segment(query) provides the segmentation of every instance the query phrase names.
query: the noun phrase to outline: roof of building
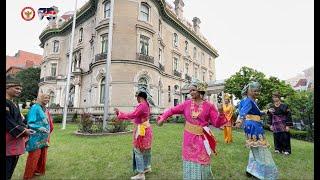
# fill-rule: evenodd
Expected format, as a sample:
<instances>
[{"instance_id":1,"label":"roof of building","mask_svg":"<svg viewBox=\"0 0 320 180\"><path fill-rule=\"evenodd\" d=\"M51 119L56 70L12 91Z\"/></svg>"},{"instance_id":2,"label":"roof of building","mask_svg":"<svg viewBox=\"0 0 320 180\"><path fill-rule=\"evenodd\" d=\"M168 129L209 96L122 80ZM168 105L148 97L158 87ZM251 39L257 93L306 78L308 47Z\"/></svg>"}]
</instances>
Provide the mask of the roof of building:
<instances>
[{"instance_id":1,"label":"roof of building","mask_svg":"<svg viewBox=\"0 0 320 180\"><path fill-rule=\"evenodd\" d=\"M308 80L306 79L299 79L299 80L295 86L293 87L307 86L308 82Z\"/></svg>"},{"instance_id":2,"label":"roof of building","mask_svg":"<svg viewBox=\"0 0 320 180\"><path fill-rule=\"evenodd\" d=\"M6 56L6 69L7 71L10 67L14 67L25 68L31 67L35 65L40 65L40 64L42 61L42 55L37 54L21 50L20 50L13 56Z\"/></svg>"}]
</instances>

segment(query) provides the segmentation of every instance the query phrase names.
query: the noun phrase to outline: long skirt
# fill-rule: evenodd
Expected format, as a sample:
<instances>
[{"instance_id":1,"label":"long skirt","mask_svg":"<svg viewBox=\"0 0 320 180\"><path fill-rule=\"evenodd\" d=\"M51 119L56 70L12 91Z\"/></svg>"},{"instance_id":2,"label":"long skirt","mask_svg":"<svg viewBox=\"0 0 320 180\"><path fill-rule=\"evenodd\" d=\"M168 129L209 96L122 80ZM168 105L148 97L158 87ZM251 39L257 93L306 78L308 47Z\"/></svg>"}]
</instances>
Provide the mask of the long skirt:
<instances>
[{"instance_id":1,"label":"long skirt","mask_svg":"<svg viewBox=\"0 0 320 180\"><path fill-rule=\"evenodd\" d=\"M249 157L249 161L247 167L247 172L259 179L277 179L278 175L278 171L269 149L265 147L252 147L250 148Z\"/></svg>"},{"instance_id":2,"label":"long skirt","mask_svg":"<svg viewBox=\"0 0 320 180\"><path fill-rule=\"evenodd\" d=\"M278 132L274 133L274 142L275 150L277 150L284 153L285 152L289 152L287 153L291 154L291 148L290 137L290 133L288 132Z\"/></svg>"},{"instance_id":3,"label":"long skirt","mask_svg":"<svg viewBox=\"0 0 320 180\"><path fill-rule=\"evenodd\" d=\"M213 179L213 174L211 169L211 165L204 165L196 163L189 161L185 161L184 159L183 164L183 179L186 180L204 180Z\"/></svg>"},{"instance_id":4,"label":"long skirt","mask_svg":"<svg viewBox=\"0 0 320 180\"><path fill-rule=\"evenodd\" d=\"M136 148L134 148L133 151L133 171L136 173L143 173L144 170L151 168L151 149L145 150L142 151Z\"/></svg>"},{"instance_id":5,"label":"long skirt","mask_svg":"<svg viewBox=\"0 0 320 180\"><path fill-rule=\"evenodd\" d=\"M47 153L48 147L42 147L44 148L33 150L35 151L30 151L27 158L25 170L23 179L31 179L34 177L35 173L39 173L39 175L44 175L45 173L46 167Z\"/></svg>"},{"instance_id":6,"label":"long skirt","mask_svg":"<svg viewBox=\"0 0 320 180\"><path fill-rule=\"evenodd\" d=\"M232 141L232 127L230 126L225 126L224 129L224 139L225 143L231 143Z\"/></svg>"}]
</instances>

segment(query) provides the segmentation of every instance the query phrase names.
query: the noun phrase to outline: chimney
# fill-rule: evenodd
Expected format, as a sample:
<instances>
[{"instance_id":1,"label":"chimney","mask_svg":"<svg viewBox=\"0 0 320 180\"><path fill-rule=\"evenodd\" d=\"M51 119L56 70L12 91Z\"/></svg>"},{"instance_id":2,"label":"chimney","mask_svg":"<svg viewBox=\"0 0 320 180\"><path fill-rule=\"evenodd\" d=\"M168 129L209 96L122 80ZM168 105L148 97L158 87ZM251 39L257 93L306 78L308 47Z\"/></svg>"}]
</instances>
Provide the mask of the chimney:
<instances>
[{"instance_id":1,"label":"chimney","mask_svg":"<svg viewBox=\"0 0 320 180\"><path fill-rule=\"evenodd\" d=\"M175 7L175 12L178 17L179 18L183 18L183 10L184 4L183 0L176 0L174 1Z\"/></svg>"},{"instance_id":2,"label":"chimney","mask_svg":"<svg viewBox=\"0 0 320 180\"><path fill-rule=\"evenodd\" d=\"M199 23L200 24L201 23L200 19L198 17L194 17L192 21L193 21L193 27L195 32L198 33L199 33L200 29Z\"/></svg>"}]
</instances>

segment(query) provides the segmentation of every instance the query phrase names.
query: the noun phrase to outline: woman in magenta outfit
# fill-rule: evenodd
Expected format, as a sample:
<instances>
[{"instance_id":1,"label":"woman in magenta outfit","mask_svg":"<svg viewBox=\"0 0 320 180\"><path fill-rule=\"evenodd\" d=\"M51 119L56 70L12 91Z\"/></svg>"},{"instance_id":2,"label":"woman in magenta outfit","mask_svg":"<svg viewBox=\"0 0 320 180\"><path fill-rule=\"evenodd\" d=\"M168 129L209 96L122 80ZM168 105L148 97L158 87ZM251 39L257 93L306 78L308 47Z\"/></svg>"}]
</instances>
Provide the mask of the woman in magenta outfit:
<instances>
[{"instance_id":1,"label":"woman in magenta outfit","mask_svg":"<svg viewBox=\"0 0 320 180\"><path fill-rule=\"evenodd\" d=\"M227 121L223 113L222 107L220 107L218 112L216 107L212 104L203 98L207 88L207 84L200 82L193 82L190 87L190 94L192 99L186 101L174 107L167 109L163 114L158 117L157 121L160 126L171 116L177 114L183 114L186 120L184 131L183 140L182 150L183 166L183 179L209 179L213 178L211 167L211 158L212 154L215 154L215 148L216 142L212 132L208 126L211 124L215 127L220 127L224 125Z\"/></svg>"},{"instance_id":2,"label":"woman in magenta outfit","mask_svg":"<svg viewBox=\"0 0 320 180\"><path fill-rule=\"evenodd\" d=\"M136 97L139 104L136 107L132 112L127 113L119 111L116 107L114 110L116 115L119 120L130 120L134 123L133 138L133 169L138 175L131 177L131 179L145 179L145 173L151 172L151 153L152 137L153 135L151 126L149 122L150 113L150 109L148 101L147 102L148 97L147 93L144 89L140 90L136 93Z\"/></svg>"}]
</instances>

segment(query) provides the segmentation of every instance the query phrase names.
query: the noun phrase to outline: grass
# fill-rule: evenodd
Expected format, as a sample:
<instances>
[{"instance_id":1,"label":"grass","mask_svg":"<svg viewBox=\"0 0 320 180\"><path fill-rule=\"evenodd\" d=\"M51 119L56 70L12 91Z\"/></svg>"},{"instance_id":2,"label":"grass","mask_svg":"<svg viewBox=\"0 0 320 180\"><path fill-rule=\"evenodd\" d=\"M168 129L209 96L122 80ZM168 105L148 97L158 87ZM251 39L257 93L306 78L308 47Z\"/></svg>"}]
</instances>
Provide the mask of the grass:
<instances>
[{"instance_id":1,"label":"grass","mask_svg":"<svg viewBox=\"0 0 320 180\"><path fill-rule=\"evenodd\" d=\"M68 124L66 130L61 130L60 124L56 124L51 139L51 147L49 147L46 171L46 175L38 178L39 179L128 179L133 175L132 168L132 134L100 137L82 137L76 136L72 133L77 130L77 126L73 124ZM154 138L152 150L152 173L146 175L146 179L182 179L182 166L181 149L183 129L183 124L166 124L162 127L153 126L154 134ZM233 131L233 144L225 144L223 141L223 131L215 129L214 133L218 141L217 149L218 155L212 159L212 170L216 179L248 179L245 174L249 150L244 147L245 138L242 131ZM288 156L273 153L273 148L270 149L280 173L280 179L314 179L314 143L291 139L292 155ZM20 157L12 179L22 179L27 155L26 153ZM273 147L273 138L271 133L267 131L267 138Z\"/></svg>"}]
</instances>

